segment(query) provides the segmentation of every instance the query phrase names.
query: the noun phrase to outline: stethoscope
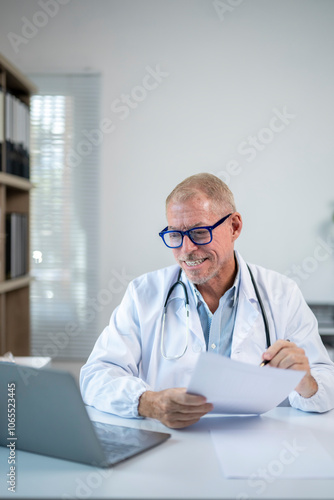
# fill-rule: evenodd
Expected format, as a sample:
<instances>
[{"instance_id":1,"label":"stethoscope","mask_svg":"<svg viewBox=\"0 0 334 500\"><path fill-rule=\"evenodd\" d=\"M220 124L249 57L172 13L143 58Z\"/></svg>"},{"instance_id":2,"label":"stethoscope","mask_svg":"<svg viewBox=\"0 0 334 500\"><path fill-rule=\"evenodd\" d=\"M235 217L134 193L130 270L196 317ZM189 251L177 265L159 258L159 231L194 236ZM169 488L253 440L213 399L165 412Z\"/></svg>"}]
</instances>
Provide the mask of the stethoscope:
<instances>
[{"instance_id":1,"label":"stethoscope","mask_svg":"<svg viewBox=\"0 0 334 500\"><path fill-rule=\"evenodd\" d=\"M185 353L187 349L188 345L189 331L189 301L188 292L185 283L181 279L182 269L180 269L178 275L176 282L171 286L167 294L165 302L163 308L162 329L161 334L161 354L165 360L173 360L181 358ZM167 356L164 347L164 340L165 322L168 302L171 295L177 286L182 286L184 293L185 306L186 320L186 335L185 344L181 354L176 355L172 356ZM247 265L248 269L254 289L261 311L263 319L265 331L266 338L267 348L269 348L271 344L270 337L270 332L266 313L255 279L251 270L248 264Z\"/></svg>"}]
</instances>

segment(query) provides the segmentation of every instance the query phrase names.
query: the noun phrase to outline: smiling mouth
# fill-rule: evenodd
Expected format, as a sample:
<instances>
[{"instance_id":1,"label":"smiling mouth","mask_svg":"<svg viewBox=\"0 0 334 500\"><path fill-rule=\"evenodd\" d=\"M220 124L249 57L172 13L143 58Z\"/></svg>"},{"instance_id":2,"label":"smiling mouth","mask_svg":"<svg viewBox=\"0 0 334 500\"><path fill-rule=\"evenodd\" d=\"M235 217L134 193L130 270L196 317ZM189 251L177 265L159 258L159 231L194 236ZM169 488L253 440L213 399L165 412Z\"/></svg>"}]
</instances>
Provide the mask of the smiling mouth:
<instances>
[{"instance_id":1,"label":"smiling mouth","mask_svg":"<svg viewBox=\"0 0 334 500\"><path fill-rule=\"evenodd\" d=\"M184 261L188 267L194 267L199 265L203 263L206 259L207 258L202 258L204 259L192 260L188 260Z\"/></svg>"}]
</instances>

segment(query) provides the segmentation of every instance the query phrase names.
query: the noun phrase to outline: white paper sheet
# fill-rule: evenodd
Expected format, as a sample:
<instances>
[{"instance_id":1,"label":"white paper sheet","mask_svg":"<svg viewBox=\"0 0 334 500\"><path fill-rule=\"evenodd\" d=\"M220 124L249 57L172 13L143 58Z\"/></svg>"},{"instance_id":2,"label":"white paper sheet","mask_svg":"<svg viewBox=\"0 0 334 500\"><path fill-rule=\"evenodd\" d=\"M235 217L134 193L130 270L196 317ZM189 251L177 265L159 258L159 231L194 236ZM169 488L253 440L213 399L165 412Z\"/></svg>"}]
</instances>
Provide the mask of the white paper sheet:
<instances>
[{"instance_id":1,"label":"white paper sheet","mask_svg":"<svg viewBox=\"0 0 334 500\"><path fill-rule=\"evenodd\" d=\"M215 429L210 431L217 457L220 463L224 477L235 478L248 478L251 486L261 488L279 478L334 478L334 460L309 429L277 421L264 417L227 417L220 429Z\"/></svg>"},{"instance_id":2,"label":"white paper sheet","mask_svg":"<svg viewBox=\"0 0 334 500\"><path fill-rule=\"evenodd\" d=\"M214 407L213 413L234 414L261 414L275 407L285 399L295 388L307 372L274 368L267 365L262 367L236 361L226 357L207 352L201 354L187 389L188 393L198 394L206 397L208 402L213 403Z\"/></svg>"}]
</instances>

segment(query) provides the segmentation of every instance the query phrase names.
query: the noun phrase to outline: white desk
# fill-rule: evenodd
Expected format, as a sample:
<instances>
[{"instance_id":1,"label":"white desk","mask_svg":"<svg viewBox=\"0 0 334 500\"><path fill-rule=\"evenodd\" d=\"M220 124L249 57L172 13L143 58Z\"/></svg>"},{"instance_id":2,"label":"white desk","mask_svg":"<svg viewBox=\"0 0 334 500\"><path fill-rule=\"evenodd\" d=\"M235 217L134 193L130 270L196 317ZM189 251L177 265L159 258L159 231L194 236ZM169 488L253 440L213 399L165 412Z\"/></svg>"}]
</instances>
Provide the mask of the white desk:
<instances>
[{"instance_id":1,"label":"white desk","mask_svg":"<svg viewBox=\"0 0 334 500\"><path fill-rule=\"evenodd\" d=\"M100 469L71 462L37 455L17 450L17 460L16 493L7 492L6 478L8 453L6 448L0 447L0 498L74 498L179 499L234 499L263 498L280 499L284 498L313 499L334 499L334 479L327 480L313 479L277 479L266 485L266 490L259 494L256 487L247 479L241 480L224 478L217 459L209 432L210 428L224 425L224 417L211 416L186 429L177 431L169 430L158 422L151 420L125 420L88 408L92 419L131 427L136 426L150 430L158 430L172 433L171 438L157 447L117 465L110 469ZM282 421L311 430L328 452L334 458L334 410L325 414L311 414L288 408L281 407L273 410L258 418L269 419L281 427ZM262 442L254 453L260 453L266 443Z\"/></svg>"}]
</instances>

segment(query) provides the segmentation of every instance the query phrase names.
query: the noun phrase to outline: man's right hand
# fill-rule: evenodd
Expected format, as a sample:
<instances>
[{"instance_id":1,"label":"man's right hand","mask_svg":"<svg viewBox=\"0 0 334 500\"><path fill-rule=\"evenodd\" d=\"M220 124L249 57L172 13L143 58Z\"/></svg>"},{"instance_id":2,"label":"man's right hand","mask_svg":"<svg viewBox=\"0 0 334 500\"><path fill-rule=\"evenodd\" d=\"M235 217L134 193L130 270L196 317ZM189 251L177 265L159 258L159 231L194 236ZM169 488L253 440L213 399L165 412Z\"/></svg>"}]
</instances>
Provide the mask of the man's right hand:
<instances>
[{"instance_id":1,"label":"man's right hand","mask_svg":"<svg viewBox=\"0 0 334 500\"><path fill-rule=\"evenodd\" d=\"M206 402L206 398L202 396L187 394L185 388L174 388L157 392L149 391L144 392L139 399L138 412L140 416L157 419L169 428L181 428L186 427L197 422L200 418L213 409L213 405Z\"/></svg>"}]
</instances>

